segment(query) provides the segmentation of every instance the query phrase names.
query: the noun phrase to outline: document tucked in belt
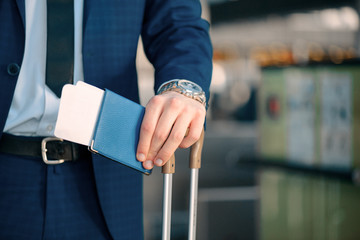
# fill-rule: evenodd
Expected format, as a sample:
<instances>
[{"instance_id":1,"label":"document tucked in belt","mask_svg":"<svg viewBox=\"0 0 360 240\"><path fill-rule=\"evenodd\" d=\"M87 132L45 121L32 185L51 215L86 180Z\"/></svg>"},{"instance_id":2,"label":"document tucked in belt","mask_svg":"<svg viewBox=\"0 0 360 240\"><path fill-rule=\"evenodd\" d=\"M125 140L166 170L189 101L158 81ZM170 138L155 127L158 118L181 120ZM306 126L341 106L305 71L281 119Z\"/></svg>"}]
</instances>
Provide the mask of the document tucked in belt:
<instances>
[{"instance_id":1,"label":"document tucked in belt","mask_svg":"<svg viewBox=\"0 0 360 240\"><path fill-rule=\"evenodd\" d=\"M107 89L103 90L83 82L79 81L76 85L65 85L62 91L58 117L55 129L55 136L69 141L88 146L90 150L96 153L148 175L152 172L142 167L142 163L136 160L136 153L139 136L140 127L145 111L144 107L111 91Z\"/></svg>"}]
</instances>

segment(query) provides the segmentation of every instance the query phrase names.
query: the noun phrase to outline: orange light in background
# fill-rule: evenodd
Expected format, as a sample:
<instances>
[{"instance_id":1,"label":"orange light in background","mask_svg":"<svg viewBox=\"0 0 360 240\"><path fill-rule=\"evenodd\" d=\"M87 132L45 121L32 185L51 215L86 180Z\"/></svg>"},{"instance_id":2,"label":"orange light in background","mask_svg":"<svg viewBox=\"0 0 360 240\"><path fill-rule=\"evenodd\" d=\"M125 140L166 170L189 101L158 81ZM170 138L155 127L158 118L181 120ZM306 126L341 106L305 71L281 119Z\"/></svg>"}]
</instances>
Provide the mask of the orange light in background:
<instances>
[{"instance_id":1,"label":"orange light in background","mask_svg":"<svg viewBox=\"0 0 360 240\"><path fill-rule=\"evenodd\" d=\"M345 53L343 49L337 46L333 45L332 44L329 48L329 57L332 62L336 64L340 64L344 61L345 57Z\"/></svg>"},{"instance_id":2,"label":"orange light in background","mask_svg":"<svg viewBox=\"0 0 360 240\"><path fill-rule=\"evenodd\" d=\"M214 47L213 54L213 61L224 61L238 59L239 57L237 53L237 49L229 48L218 48Z\"/></svg>"},{"instance_id":3,"label":"orange light in background","mask_svg":"<svg viewBox=\"0 0 360 240\"><path fill-rule=\"evenodd\" d=\"M318 44L314 43L311 43L309 47L309 60L311 61L320 62L325 60L325 52L323 48Z\"/></svg>"},{"instance_id":4,"label":"orange light in background","mask_svg":"<svg viewBox=\"0 0 360 240\"><path fill-rule=\"evenodd\" d=\"M292 52L290 48L284 44L280 43L273 43L268 46L264 47L255 47L250 50L250 58L258 62L259 65L263 67L268 66L283 66L290 65L295 63L294 60Z\"/></svg>"}]
</instances>

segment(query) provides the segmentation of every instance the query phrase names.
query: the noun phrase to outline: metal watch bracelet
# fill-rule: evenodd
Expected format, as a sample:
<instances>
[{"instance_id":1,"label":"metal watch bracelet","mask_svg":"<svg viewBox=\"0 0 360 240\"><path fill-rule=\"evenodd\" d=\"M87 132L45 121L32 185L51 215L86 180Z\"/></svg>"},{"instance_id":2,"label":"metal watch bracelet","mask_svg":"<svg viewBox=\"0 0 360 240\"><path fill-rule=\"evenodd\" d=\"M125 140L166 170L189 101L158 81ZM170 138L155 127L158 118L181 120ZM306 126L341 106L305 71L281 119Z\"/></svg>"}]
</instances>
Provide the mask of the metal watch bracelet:
<instances>
[{"instance_id":1,"label":"metal watch bracelet","mask_svg":"<svg viewBox=\"0 0 360 240\"><path fill-rule=\"evenodd\" d=\"M199 102L205 107L206 107L206 99L205 94L201 87L195 83L188 80L185 80L182 79L178 80L173 80L166 82L160 86L157 92L157 94L161 94L169 91L173 91L179 93L183 95Z\"/></svg>"}]
</instances>

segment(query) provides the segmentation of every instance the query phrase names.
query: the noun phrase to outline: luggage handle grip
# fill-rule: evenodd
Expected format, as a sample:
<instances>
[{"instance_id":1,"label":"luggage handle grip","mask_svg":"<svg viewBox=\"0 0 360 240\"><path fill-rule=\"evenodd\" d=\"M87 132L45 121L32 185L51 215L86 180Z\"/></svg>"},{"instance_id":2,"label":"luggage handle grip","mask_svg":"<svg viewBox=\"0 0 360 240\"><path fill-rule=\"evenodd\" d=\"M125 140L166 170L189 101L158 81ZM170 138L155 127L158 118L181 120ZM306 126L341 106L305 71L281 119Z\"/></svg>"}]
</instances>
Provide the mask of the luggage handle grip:
<instances>
[{"instance_id":1,"label":"luggage handle grip","mask_svg":"<svg viewBox=\"0 0 360 240\"><path fill-rule=\"evenodd\" d=\"M197 169L201 168L201 157L204 139L204 130L202 130L201 136L197 142L191 146L190 155L189 167L192 169ZM172 156L162 168L162 173L168 174L172 174L175 173L175 155L172 155Z\"/></svg>"},{"instance_id":2,"label":"luggage handle grip","mask_svg":"<svg viewBox=\"0 0 360 240\"><path fill-rule=\"evenodd\" d=\"M165 174L171 174L175 173L175 154L173 154L169 160L165 163L166 164L162 166L162 173Z\"/></svg>"},{"instance_id":3,"label":"luggage handle grip","mask_svg":"<svg viewBox=\"0 0 360 240\"><path fill-rule=\"evenodd\" d=\"M189 167L192 169L200 169L201 167L201 157L203 145L204 139L204 131L203 129L201 135L199 139L196 143L192 145L190 152L190 156Z\"/></svg>"}]
</instances>

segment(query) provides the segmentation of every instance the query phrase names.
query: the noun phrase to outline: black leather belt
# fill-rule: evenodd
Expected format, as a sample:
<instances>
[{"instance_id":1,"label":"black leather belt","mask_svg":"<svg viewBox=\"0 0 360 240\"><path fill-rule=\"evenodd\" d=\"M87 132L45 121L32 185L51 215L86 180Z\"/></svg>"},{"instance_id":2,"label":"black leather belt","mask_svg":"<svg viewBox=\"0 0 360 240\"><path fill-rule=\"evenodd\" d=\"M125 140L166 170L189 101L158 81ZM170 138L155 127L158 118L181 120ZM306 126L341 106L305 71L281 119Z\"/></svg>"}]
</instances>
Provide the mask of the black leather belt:
<instances>
[{"instance_id":1,"label":"black leather belt","mask_svg":"<svg viewBox=\"0 0 360 240\"><path fill-rule=\"evenodd\" d=\"M0 140L0 152L15 155L26 156L41 157L46 164L59 164L68 161L74 161L79 160L80 157L90 157L91 153L88 151L87 147L60 139L53 137L46 138L40 137L32 137L16 136L7 134L3 134Z\"/></svg>"}]
</instances>

